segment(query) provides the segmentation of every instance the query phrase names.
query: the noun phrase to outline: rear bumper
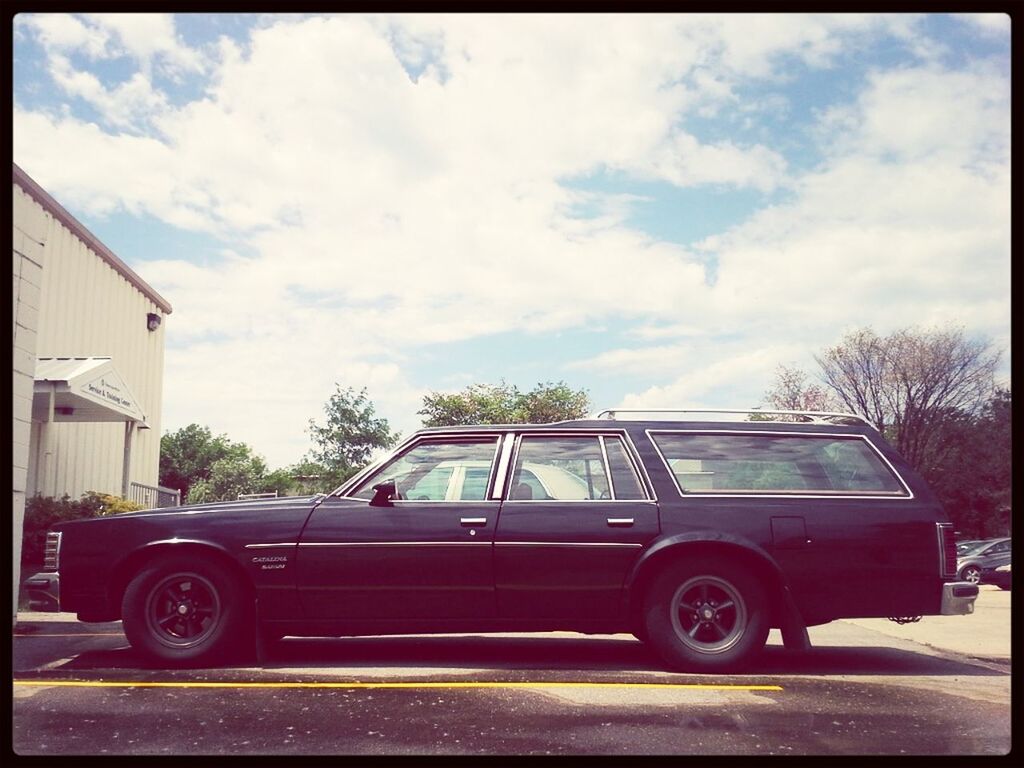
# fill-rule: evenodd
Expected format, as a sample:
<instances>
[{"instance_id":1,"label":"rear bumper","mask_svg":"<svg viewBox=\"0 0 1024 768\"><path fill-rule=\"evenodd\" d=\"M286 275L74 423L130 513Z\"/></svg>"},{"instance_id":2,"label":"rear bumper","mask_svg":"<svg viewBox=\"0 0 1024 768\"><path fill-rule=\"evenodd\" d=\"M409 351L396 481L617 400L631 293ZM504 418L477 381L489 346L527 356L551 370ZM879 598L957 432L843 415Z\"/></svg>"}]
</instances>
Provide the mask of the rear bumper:
<instances>
[{"instance_id":1,"label":"rear bumper","mask_svg":"<svg viewBox=\"0 0 1024 768\"><path fill-rule=\"evenodd\" d=\"M940 615L966 615L974 612L974 604L979 592L978 585L967 582L953 582L943 584Z\"/></svg>"},{"instance_id":2,"label":"rear bumper","mask_svg":"<svg viewBox=\"0 0 1024 768\"><path fill-rule=\"evenodd\" d=\"M34 575L25 580L24 586L28 594L30 610L48 612L60 612L60 578L58 572L42 572Z\"/></svg>"}]
</instances>

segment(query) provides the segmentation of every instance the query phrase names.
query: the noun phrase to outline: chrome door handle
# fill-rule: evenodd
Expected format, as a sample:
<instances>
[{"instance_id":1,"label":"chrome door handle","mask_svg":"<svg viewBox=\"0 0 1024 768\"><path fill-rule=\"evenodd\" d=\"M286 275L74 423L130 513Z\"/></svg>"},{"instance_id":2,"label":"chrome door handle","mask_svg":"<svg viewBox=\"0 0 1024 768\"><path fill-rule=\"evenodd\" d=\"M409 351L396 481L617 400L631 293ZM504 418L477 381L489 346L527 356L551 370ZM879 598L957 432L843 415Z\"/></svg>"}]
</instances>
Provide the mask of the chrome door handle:
<instances>
[{"instance_id":1,"label":"chrome door handle","mask_svg":"<svg viewBox=\"0 0 1024 768\"><path fill-rule=\"evenodd\" d=\"M485 526L487 523L487 519L482 517L478 518L461 517L460 520L462 526Z\"/></svg>"},{"instance_id":2,"label":"chrome door handle","mask_svg":"<svg viewBox=\"0 0 1024 768\"><path fill-rule=\"evenodd\" d=\"M607 525L614 527L631 527L634 523L634 518L607 518Z\"/></svg>"}]
</instances>

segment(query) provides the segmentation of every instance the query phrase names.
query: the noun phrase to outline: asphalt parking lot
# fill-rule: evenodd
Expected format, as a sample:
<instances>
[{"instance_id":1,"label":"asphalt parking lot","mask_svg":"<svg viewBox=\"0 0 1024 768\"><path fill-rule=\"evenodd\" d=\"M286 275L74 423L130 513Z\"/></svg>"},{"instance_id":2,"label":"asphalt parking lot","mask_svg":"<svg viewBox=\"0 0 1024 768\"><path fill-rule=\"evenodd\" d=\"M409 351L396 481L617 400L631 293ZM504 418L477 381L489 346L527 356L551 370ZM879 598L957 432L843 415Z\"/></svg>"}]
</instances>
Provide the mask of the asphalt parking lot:
<instances>
[{"instance_id":1,"label":"asphalt parking lot","mask_svg":"<svg viewBox=\"0 0 1024 768\"><path fill-rule=\"evenodd\" d=\"M14 635L13 749L20 755L423 754L531 755L536 754L639 754L999 755L1010 750L1010 593L984 586L974 616L927 618L901 627L885 620L844 621L810 629L813 649L800 653L785 651L774 632L758 665L747 674L712 677L665 672L645 646L628 635L586 636L572 633L341 638L289 638L271 647L262 665L193 670L160 669L145 665L128 646L118 624L82 624L68 614L20 614Z\"/></svg>"}]
</instances>

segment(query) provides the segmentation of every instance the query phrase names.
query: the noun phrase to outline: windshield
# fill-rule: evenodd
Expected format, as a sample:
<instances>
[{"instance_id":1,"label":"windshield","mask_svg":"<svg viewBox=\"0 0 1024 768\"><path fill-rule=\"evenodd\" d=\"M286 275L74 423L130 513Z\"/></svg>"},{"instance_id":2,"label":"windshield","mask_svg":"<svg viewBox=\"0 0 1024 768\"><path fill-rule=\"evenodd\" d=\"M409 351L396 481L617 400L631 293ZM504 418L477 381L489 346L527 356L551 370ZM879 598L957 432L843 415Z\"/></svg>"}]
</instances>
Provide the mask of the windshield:
<instances>
[{"instance_id":1,"label":"windshield","mask_svg":"<svg viewBox=\"0 0 1024 768\"><path fill-rule=\"evenodd\" d=\"M990 541L981 541L974 543L959 554L963 556L974 554L984 549L994 543Z\"/></svg>"}]
</instances>

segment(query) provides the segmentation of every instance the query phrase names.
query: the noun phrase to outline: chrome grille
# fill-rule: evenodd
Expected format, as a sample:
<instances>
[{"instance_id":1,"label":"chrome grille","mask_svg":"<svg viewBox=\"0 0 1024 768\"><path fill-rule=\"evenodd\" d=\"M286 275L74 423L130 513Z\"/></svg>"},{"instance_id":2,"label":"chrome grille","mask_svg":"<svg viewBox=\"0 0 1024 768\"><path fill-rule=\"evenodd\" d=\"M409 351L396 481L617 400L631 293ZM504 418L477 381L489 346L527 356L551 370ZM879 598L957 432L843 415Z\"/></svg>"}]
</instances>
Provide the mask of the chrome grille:
<instances>
[{"instance_id":1,"label":"chrome grille","mask_svg":"<svg viewBox=\"0 0 1024 768\"><path fill-rule=\"evenodd\" d=\"M59 560L62 535L61 532L49 531L46 536L44 555L44 569L57 571L59 568Z\"/></svg>"},{"instance_id":2,"label":"chrome grille","mask_svg":"<svg viewBox=\"0 0 1024 768\"><path fill-rule=\"evenodd\" d=\"M943 578L955 578L956 574L957 557L955 535L952 523L937 523L938 538L940 558L940 573Z\"/></svg>"}]
</instances>

